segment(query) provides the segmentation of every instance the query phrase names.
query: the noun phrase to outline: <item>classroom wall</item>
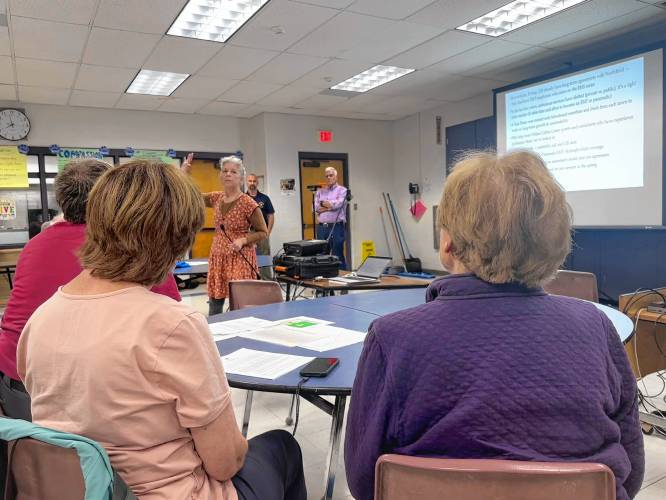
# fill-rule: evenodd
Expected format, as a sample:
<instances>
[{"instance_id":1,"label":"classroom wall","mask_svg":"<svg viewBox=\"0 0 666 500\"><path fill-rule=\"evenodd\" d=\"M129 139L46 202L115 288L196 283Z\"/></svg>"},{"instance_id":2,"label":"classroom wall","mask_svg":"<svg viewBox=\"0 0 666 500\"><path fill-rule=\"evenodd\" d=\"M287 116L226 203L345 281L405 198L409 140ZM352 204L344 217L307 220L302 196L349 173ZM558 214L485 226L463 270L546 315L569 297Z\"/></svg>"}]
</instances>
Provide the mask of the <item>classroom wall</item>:
<instances>
[{"instance_id":1,"label":"classroom wall","mask_svg":"<svg viewBox=\"0 0 666 500\"><path fill-rule=\"evenodd\" d=\"M4 103L1 105L18 106L25 109L31 123L31 131L25 144L37 146L48 146L52 144L67 146L123 148L130 145L135 148L168 149L220 152L235 152L241 147L239 118L205 115L190 115L176 113L59 106L30 104ZM17 144L1 140L0 144Z\"/></svg>"},{"instance_id":2,"label":"classroom wall","mask_svg":"<svg viewBox=\"0 0 666 500\"><path fill-rule=\"evenodd\" d=\"M280 178L296 178L296 190L300 189L298 152L348 153L349 185L354 197L350 204L350 219L352 234L352 264L357 267L360 263L362 240L374 240L378 255L384 255L387 251L379 217L379 208L382 191L392 189L393 159L393 126L390 122L279 114L265 114L263 118L265 125L267 177L266 191L270 195L276 210L276 224L270 241L274 252L282 242L302 239L300 196L283 196L280 191ZM332 143L323 144L318 141L318 133L320 129L332 130L334 135Z\"/></svg>"},{"instance_id":3,"label":"classroom wall","mask_svg":"<svg viewBox=\"0 0 666 500\"><path fill-rule=\"evenodd\" d=\"M489 92L467 100L449 104L413 115L395 122L393 130L393 147L394 167L391 193L408 244L413 255L420 258L424 268L434 270L441 269L437 252L434 247L433 234L433 207L439 203L445 178L445 160L446 156L445 127L485 117L493 113L493 95ZM408 190L409 181L419 183L422 191L420 199L429 208L420 220L416 220L409 211L412 198ZM442 116L442 145L436 142L436 116ZM398 256L397 246L390 234L393 255Z\"/></svg>"},{"instance_id":4,"label":"classroom wall","mask_svg":"<svg viewBox=\"0 0 666 500\"><path fill-rule=\"evenodd\" d=\"M277 212L275 229L271 238L274 250L284 241L301 239L300 197L283 197L280 192L280 178L295 178L298 186L299 167L298 152L318 152L347 153L349 157L349 181L355 199L351 202L352 258L355 265L359 265L361 240L370 239L375 240L378 254L386 254L387 250L380 223L378 210L381 192L392 189L393 159L393 124L389 122L278 114L263 114L251 119L145 111L115 110L30 104L22 105L31 121L31 132L25 144L39 146L49 145L122 148L129 146L140 148L228 152L243 151L247 170L265 176L264 190L272 197ZM318 142L318 130L323 128L333 130L334 142L324 145ZM7 106L18 106L17 103L0 103Z\"/></svg>"}]
</instances>

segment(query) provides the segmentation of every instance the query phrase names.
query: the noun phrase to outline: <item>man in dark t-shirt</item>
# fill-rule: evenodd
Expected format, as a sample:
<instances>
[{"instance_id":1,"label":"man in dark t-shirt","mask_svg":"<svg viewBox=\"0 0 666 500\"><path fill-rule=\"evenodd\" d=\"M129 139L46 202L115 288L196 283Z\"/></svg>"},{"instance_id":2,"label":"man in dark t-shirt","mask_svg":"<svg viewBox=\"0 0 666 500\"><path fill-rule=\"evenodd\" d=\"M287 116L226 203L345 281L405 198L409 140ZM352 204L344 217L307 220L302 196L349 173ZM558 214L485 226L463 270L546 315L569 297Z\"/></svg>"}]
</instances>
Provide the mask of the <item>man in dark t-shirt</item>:
<instances>
[{"instance_id":1,"label":"man in dark t-shirt","mask_svg":"<svg viewBox=\"0 0 666 500\"><path fill-rule=\"evenodd\" d=\"M270 236L274 223L274 218L275 210L269 197L258 190L258 178L256 174L249 174L246 179L248 188L247 193L258 205L264 217L268 230L268 235ZM271 255L269 237L257 243L257 255ZM260 268L262 279L271 279L271 269L266 267Z\"/></svg>"}]
</instances>

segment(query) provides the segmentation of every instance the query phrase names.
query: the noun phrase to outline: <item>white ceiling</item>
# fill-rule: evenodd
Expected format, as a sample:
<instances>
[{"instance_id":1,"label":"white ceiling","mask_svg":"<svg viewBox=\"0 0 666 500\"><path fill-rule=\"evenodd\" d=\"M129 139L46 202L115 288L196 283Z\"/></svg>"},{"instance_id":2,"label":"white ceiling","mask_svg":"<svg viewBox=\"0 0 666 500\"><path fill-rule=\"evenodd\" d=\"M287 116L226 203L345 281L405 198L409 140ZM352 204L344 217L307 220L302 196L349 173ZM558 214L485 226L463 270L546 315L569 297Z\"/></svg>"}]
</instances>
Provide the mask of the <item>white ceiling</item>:
<instances>
[{"instance_id":1,"label":"white ceiling","mask_svg":"<svg viewBox=\"0 0 666 500\"><path fill-rule=\"evenodd\" d=\"M499 38L455 31L455 27L509 2L504 0L272 0L225 44L164 35L187 0L0 0L0 14L6 13L8 26L0 26L0 99L36 103L251 117L262 112L276 112L392 120L449 102L462 100L519 80L563 67L582 46L644 26L662 22L666 33L666 9L655 6L661 0L592 0ZM417 69L412 74L353 98L322 94L327 88L379 63ZM192 74L169 98L123 94L140 68Z\"/></svg>"}]
</instances>

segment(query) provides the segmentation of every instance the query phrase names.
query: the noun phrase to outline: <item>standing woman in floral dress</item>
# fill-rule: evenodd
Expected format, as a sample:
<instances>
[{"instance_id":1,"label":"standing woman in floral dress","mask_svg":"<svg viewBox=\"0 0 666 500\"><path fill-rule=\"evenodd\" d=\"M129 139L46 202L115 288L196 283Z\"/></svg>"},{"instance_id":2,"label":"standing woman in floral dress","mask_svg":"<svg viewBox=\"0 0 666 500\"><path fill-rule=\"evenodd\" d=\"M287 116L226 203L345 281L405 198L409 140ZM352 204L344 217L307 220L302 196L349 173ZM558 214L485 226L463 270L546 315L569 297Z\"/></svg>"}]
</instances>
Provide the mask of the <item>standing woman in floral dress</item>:
<instances>
[{"instance_id":1,"label":"standing woman in floral dress","mask_svg":"<svg viewBox=\"0 0 666 500\"><path fill-rule=\"evenodd\" d=\"M202 194L206 207L214 209L215 236L212 245L209 260L208 285L209 305L209 316L222 313L223 307L229 292L229 280L257 279L256 243L268 237L268 231L260 209L255 201L242 191L245 170L239 158L231 156L220 159L221 169L220 178L224 190ZM187 174L191 173L193 155L191 152L181 166L182 170Z\"/></svg>"}]
</instances>

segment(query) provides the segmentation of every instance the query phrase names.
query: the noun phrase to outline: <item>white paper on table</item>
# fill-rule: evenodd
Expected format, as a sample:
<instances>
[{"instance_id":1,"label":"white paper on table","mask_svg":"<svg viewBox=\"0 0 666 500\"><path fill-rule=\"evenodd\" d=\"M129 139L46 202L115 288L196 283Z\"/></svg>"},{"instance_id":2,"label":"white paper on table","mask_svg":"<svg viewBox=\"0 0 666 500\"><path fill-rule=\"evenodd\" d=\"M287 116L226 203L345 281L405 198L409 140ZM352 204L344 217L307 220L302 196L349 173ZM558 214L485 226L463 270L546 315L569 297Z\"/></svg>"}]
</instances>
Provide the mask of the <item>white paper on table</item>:
<instances>
[{"instance_id":1,"label":"white paper on table","mask_svg":"<svg viewBox=\"0 0 666 500\"><path fill-rule=\"evenodd\" d=\"M314 359L314 357L310 357L273 353L242 348L234 352L221 357L223 362L225 372L240 375L259 378L270 379L275 379L292 371L306 364Z\"/></svg>"},{"instance_id":2,"label":"white paper on table","mask_svg":"<svg viewBox=\"0 0 666 500\"><path fill-rule=\"evenodd\" d=\"M184 262L186 262L192 266L197 265L199 265L208 264L208 260L188 260Z\"/></svg>"},{"instance_id":3,"label":"white paper on table","mask_svg":"<svg viewBox=\"0 0 666 500\"><path fill-rule=\"evenodd\" d=\"M253 331L239 333L236 335L240 337L291 347L300 347L321 352L330 350L361 342L365 339L366 333L327 325L297 329L276 325Z\"/></svg>"},{"instance_id":4,"label":"white paper on table","mask_svg":"<svg viewBox=\"0 0 666 500\"><path fill-rule=\"evenodd\" d=\"M294 347L313 340L316 338L311 329L300 329L287 327L283 325L274 325L255 330L237 333L236 335L241 337L285 346L290 347Z\"/></svg>"},{"instance_id":5,"label":"white paper on table","mask_svg":"<svg viewBox=\"0 0 666 500\"><path fill-rule=\"evenodd\" d=\"M316 330L316 335L312 336L310 340L306 342L299 343L298 346L303 348L320 352L331 350L355 344L364 341L366 336L366 332L358 331L327 325L315 328L313 326L312 330Z\"/></svg>"},{"instance_id":6,"label":"white paper on table","mask_svg":"<svg viewBox=\"0 0 666 500\"><path fill-rule=\"evenodd\" d=\"M231 337L236 336L240 333L259 329L274 324L273 322L254 317L246 317L233 320L218 322L209 324L209 327L214 339L219 340Z\"/></svg>"}]
</instances>

